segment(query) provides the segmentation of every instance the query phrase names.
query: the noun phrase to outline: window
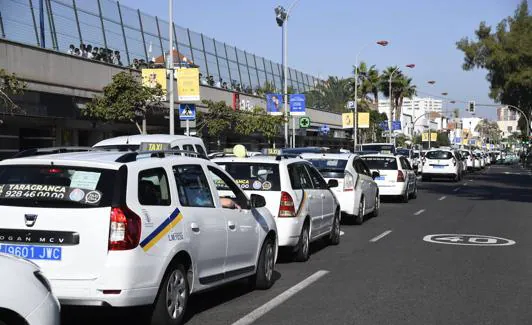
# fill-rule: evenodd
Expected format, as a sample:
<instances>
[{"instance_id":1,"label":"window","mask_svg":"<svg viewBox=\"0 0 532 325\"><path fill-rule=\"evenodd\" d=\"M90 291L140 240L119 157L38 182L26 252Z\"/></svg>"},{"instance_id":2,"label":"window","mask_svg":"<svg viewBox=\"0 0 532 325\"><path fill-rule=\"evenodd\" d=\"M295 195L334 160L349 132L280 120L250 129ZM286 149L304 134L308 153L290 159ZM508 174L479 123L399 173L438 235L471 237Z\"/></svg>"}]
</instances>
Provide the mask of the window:
<instances>
[{"instance_id":1,"label":"window","mask_svg":"<svg viewBox=\"0 0 532 325\"><path fill-rule=\"evenodd\" d=\"M395 157L371 157L367 156L361 158L366 164L370 169L379 170L396 170L398 169L397 160ZM402 160L401 163L403 164Z\"/></svg>"},{"instance_id":2,"label":"window","mask_svg":"<svg viewBox=\"0 0 532 325\"><path fill-rule=\"evenodd\" d=\"M410 170L412 169L410 164L408 160L406 158L402 157L400 158L401 160L401 164L403 168L403 169Z\"/></svg>"},{"instance_id":3,"label":"window","mask_svg":"<svg viewBox=\"0 0 532 325\"><path fill-rule=\"evenodd\" d=\"M321 175L315 168L310 165L306 165L306 168L311 178L315 189L328 189L327 183L325 181Z\"/></svg>"},{"instance_id":4,"label":"window","mask_svg":"<svg viewBox=\"0 0 532 325\"><path fill-rule=\"evenodd\" d=\"M180 202L181 205L187 207L207 207L214 208L214 203L208 181L200 165L182 165L180 166L174 166L173 170Z\"/></svg>"},{"instance_id":5,"label":"window","mask_svg":"<svg viewBox=\"0 0 532 325\"><path fill-rule=\"evenodd\" d=\"M234 200L242 209L248 209L248 200L245 194L240 190L239 186L234 183L224 172L216 168L209 166L210 175L218 190L221 198L230 198Z\"/></svg>"},{"instance_id":6,"label":"window","mask_svg":"<svg viewBox=\"0 0 532 325\"><path fill-rule=\"evenodd\" d=\"M288 166L288 170L292 187L294 189L313 189L312 182L306 170L302 164L292 164Z\"/></svg>"},{"instance_id":7,"label":"window","mask_svg":"<svg viewBox=\"0 0 532 325\"><path fill-rule=\"evenodd\" d=\"M195 145L196 151L197 152L201 154L206 157L207 157L207 154L201 145Z\"/></svg>"},{"instance_id":8,"label":"window","mask_svg":"<svg viewBox=\"0 0 532 325\"><path fill-rule=\"evenodd\" d=\"M372 174L371 173L370 169L363 160L359 160L360 167L362 171L362 173L366 175L371 177Z\"/></svg>"},{"instance_id":9,"label":"window","mask_svg":"<svg viewBox=\"0 0 532 325\"><path fill-rule=\"evenodd\" d=\"M171 202L168 181L167 174L163 168L155 168L153 169L145 170L140 172L138 178L138 197L139 203L143 205L160 206L169 206Z\"/></svg>"},{"instance_id":10,"label":"window","mask_svg":"<svg viewBox=\"0 0 532 325\"><path fill-rule=\"evenodd\" d=\"M451 152L447 151L429 151L431 152L427 152L426 157L428 159L449 159L453 158L453 156Z\"/></svg>"},{"instance_id":11,"label":"window","mask_svg":"<svg viewBox=\"0 0 532 325\"><path fill-rule=\"evenodd\" d=\"M268 163L252 163L230 162L228 163L220 163L220 166L233 177L242 190L257 191L280 191L281 189L280 183L279 166L278 164Z\"/></svg>"}]
</instances>

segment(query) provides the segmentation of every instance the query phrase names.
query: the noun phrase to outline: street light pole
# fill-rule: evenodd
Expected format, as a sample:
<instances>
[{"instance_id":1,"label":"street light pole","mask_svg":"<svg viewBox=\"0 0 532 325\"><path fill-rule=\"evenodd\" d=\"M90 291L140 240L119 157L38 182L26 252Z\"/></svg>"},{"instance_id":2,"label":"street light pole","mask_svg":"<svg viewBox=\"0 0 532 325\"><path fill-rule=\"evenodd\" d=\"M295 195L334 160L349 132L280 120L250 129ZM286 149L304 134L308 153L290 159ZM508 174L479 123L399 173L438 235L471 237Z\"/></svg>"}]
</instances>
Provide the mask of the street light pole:
<instances>
[{"instance_id":1,"label":"street light pole","mask_svg":"<svg viewBox=\"0 0 532 325\"><path fill-rule=\"evenodd\" d=\"M352 152L357 152L358 136L358 79L358 75L359 71L358 67L359 63L359 56L365 48L373 43L369 43L363 46L359 52L356 56L355 63L355 88L354 93L355 91L354 103L353 126L354 148L353 146L354 151ZM382 47L387 46L390 42L383 40L375 42Z\"/></svg>"},{"instance_id":2,"label":"street light pole","mask_svg":"<svg viewBox=\"0 0 532 325\"><path fill-rule=\"evenodd\" d=\"M169 95L169 135L175 135L174 100L174 88L173 84L174 78L174 72L173 49L173 0L168 0L169 12L169 47L168 68L170 71L168 91Z\"/></svg>"}]
</instances>

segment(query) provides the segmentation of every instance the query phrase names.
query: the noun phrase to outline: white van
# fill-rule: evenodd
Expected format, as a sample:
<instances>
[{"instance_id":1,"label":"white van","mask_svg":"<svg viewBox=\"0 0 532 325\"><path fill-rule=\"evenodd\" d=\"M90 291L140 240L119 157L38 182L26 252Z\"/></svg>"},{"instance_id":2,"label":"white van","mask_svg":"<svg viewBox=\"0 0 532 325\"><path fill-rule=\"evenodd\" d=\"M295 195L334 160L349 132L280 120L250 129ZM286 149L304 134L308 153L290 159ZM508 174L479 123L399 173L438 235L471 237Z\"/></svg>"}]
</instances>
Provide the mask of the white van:
<instances>
[{"instance_id":1,"label":"white van","mask_svg":"<svg viewBox=\"0 0 532 325\"><path fill-rule=\"evenodd\" d=\"M154 134L145 135L137 134L139 135L124 136L116 137L100 141L93 146L93 148L107 149L130 150L156 151L173 149L176 150L185 150L198 152L207 158L207 153L206 148L201 138L181 135Z\"/></svg>"}]
</instances>

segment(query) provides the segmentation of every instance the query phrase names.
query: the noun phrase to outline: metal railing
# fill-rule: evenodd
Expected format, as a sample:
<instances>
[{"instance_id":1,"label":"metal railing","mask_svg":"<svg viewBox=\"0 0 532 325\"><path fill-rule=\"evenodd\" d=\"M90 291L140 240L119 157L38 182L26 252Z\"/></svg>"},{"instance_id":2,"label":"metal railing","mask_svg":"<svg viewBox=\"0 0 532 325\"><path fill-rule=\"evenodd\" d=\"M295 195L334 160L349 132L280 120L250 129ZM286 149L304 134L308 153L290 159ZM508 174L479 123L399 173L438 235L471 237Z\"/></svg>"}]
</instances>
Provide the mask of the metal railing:
<instances>
[{"instance_id":1,"label":"metal railing","mask_svg":"<svg viewBox=\"0 0 532 325\"><path fill-rule=\"evenodd\" d=\"M0 37L17 42L34 45L63 52L69 52L71 45L82 53L81 44L86 46L90 45L92 58L110 63L138 68L155 64L167 66L166 58L169 51L169 22L122 5L117 1L101 0L3 0L0 3ZM174 50L179 54L174 56L174 63L179 66L186 57L188 63L197 66L204 77L211 76L214 81L214 86L222 86L224 82L230 87L252 93L269 82L276 89L281 90L282 69L281 65L259 56L174 24ZM290 68L288 72L288 85L298 92L308 91L318 83L318 79L312 76Z\"/></svg>"}]
</instances>

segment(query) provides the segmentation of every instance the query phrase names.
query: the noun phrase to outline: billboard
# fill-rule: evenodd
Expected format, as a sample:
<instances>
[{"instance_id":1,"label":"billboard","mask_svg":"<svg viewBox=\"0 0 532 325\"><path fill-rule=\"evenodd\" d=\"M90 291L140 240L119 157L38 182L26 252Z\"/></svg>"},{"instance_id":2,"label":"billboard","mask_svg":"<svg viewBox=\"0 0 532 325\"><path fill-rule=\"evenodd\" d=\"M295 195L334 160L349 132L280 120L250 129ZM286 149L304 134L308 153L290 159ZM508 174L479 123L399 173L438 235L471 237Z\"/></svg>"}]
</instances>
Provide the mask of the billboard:
<instances>
[{"instance_id":1,"label":"billboard","mask_svg":"<svg viewBox=\"0 0 532 325\"><path fill-rule=\"evenodd\" d=\"M156 88L157 85L160 85L165 94L167 90L166 69L141 69L142 77L142 85L146 87L152 88ZM166 101L166 96L164 95L159 99L162 101Z\"/></svg>"},{"instance_id":2,"label":"billboard","mask_svg":"<svg viewBox=\"0 0 532 325\"><path fill-rule=\"evenodd\" d=\"M352 112L350 113L342 113L342 128L353 128L354 123L353 116L354 116Z\"/></svg>"},{"instance_id":3,"label":"billboard","mask_svg":"<svg viewBox=\"0 0 532 325\"><path fill-rule=\"evenodd\" d=\"M431 132L430 137L430 141L433 142L437 141L437 133L435 132ZM429 141L428 132L424 132L422 135L422 140L423 142L427 142Z\"/></svg>"},{"instance_id":4,"label":"billboard","mask_svg":"<svg viewBox=\"0 0 532 325\"><path fill-rule=\"evenodd\" d=\"M304 94L290 94L289 97L290 115L293 116L302 116L306 115L306 99Z\"/></svg>"},{"instance_id":5,"label":"billboard","mask_svg":"<svg viewBox=\"0 0 532 325\"><path fill-rule=\"evenodd\" d=\"M282 109L283 105L283 99L281 94L268 94L266 95L267 105L267 113L271 115L283 115Z\"/></svg>"},{"instance_id":6,"label":"billboard","mask_svg":"<svg viewBox=\"0 0 532 325\"><path fill-rule=\"evenodd\" d=\"M199 68L177 68L177 82L178 100L183 102L200 101Z\"/></svg>"},{"instance_id":7,"label":"billboard","mask_svg":"<svg viewBox=\"0 0 532 325\"><path fill-rule=\"evenodd\" d=\"M358 115L358 128L369 128L370 120L370 113L366 112L359 112Z\"/></svg>"}]
</instances>

